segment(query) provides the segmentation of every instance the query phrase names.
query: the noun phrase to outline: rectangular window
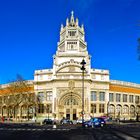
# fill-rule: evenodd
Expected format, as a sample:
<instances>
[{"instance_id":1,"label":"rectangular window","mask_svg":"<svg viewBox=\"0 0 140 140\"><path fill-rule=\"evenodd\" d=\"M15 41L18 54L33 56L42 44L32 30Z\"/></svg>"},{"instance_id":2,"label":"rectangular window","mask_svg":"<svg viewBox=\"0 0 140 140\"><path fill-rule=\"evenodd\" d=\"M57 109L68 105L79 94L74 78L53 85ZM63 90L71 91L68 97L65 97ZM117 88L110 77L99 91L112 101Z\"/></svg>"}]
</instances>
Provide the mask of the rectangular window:
<instances>
[{"instance_id":1,"label":"rectangular window","mask_svg":"<svg viewBox=\"0 0 140 140\"><path fill-rule=\"evenodd\" d=\"M114 101L114 94L113 93L109 93L109 101L112 102Z\"/></svg>"},{"instance_id":2,"label":"rectangular window","mask_svg":"<svg viewBox=\"0 0 140 140\"><path fill-rule=\"evenodd\" d=\"M91 101L97 101L97 95L96 91L92 91L91 94Z\"/></svg>"},{"instance_id":3,"label":"rectangular window","mask_svg":"<svg viewBox=\"0 0 140 140\"><path fill-rule=\"evenodd\" d=\"M99 104L99 113L104 113L104 104Z\"/></svg>"},{"instance_id":4,"label":"rectangular window","mask_svg":"<svg viewBox=\"0 0 140 140\"><path fill-rule=\"evenodd\" d=\"M39 104L38 107L38 113L44 113L44 104Z\"/></svg>"},{"instance_id":5,"label":"rectangular window","mask_svg":"<svg viewBox=\"0 0 140 140\"><path fill-rule=\"evenodd\" d=\"M96 113L96 104L91 104L91 113L94 113L92 114Z\"/></svg>"},{"instance_id":6,"label":"rectangular window","mask_svg":"<svg viewBox=\"0 0 140 140\"><path fill-rule=\"evenodd\" d=\"M46 100L48 101L52 101L52 92L50 91L46 93Z\"/></svg>"},{"instance_id":7,"label":"rectangular window","mask_svg":"<svg viewBox=\"0 0 140 140\"><path fill-rule=\"evenodd\" d=\"M41 102L45 101L44 92L39 92L38 94L38 98L39 102Z\"/></svg>"},{"instance_id":8,"label":"rectangular window","mask_svg":"<svg viewBox=\"0 0 140 140\"><path fill-rule=\"evenodd\" d=\"M46 113L52 113L52 104L47 104L46 107Z\"/></svg>"},{"instance_id":9,"label":"rectangular window","mask_svg":"<svg viewBox=\"0 0 140 140\"><path fill-rule=\"evenodd\" d=\"M100 92L99 95L99 101L105 101L105 92Z\"/></svg>"},{"instance_id":10,"label":"rectangular window","mask_svg":"<svg viewBox=\"0 0 140 140\"><path fill-rule=\"evenodd\" d=\"M135 103L138 104L139 104L139 96L135 96Z\"/></svg>"},{"instance_id":11,"label":"rectangular window","mask_svg":"<svg viewBox=\"0 0 140 140\"><path fill-rule=\"evenodd\" d=\"M133 95L129 95L129 102L132 103L134 102L134 96Z\"/></svg>"},{"instance_id":12,"label":"rectangular window","mask_svg":"<svg viewBox=\"0 0 140 140\"><path fill-rule=\"evenodd\" d=\"M117 92L116 97L116 102L120 102L121 100L121 94L118 94Z\"/></svg>"},{"instance_id":13,"label":"rectangular window","mask_svg":"<svg viewBox=\"0 0 140 140\"><path fill-rule=\"evenodd\" d=\"M127 95L125 94L123 94L123 102L127 102Z\"/></svg>"}]
</instances>

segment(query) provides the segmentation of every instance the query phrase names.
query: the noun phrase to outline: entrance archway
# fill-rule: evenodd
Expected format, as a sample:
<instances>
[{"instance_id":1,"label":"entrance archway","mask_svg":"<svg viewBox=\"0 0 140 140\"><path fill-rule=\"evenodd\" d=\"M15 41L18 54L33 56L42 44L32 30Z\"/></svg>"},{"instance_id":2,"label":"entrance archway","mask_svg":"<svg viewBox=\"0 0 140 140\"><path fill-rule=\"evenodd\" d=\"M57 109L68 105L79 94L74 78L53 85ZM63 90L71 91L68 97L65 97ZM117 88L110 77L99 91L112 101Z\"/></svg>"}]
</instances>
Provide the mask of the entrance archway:
<instances>
[{"instance_id":1,"label":"entrance archway","mask_svg":"<svg viewBox=\"0 0 140 140\"><path fill-rule=\"evenodd\" d=\"M59 107L60 105L59 112L62 114L64 115L62 116L61 114L60 118L61 119L62 117L64 117L71 120L75 120L79 117L79 113L81 110L81 98L78 94L71 92L72 93L68 93L62 96L59 101Z\"/></svg>"}]
</instances>

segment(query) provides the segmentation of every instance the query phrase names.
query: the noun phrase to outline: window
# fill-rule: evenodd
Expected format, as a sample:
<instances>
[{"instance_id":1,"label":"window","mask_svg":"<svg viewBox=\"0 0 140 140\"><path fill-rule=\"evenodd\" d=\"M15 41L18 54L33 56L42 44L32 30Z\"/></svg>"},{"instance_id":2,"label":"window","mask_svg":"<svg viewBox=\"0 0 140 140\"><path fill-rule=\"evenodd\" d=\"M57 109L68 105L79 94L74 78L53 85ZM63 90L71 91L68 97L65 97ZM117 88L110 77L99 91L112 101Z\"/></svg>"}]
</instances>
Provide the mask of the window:
<instances>
[{"instance_id":1,"label":"window","mask_svg":"<svg viewBox=\"0 0 140 140\"><path fill-rule=\"evenodd\" d=\"M96 91L92 91L91 94L91 101L97 101L97 95Z\"/></svg>"},{"instance_id":2,"label":"window","mask_svg":"<svg viewBox=\"0 0 140 140\"><path fill-rule=\"evenodd\" d=\"M38 109L38 113L44 113L44 104L39 104Z\"/></svg>"},{"instance_id":3,"label":"window","mask_svg":"<svg viewBox=\"0 0 140 140\"><path fill-rule=\"evenodd\" d=\"M112 102L114 101L114 94L113 93L109 93L109 101Z\"/></svg>"},{"instance_id":4,"label":"window","mask_svg":"<svg viewBox=\"0 0 140 140\"><path fill-rule=\"evenodd\" d=\"M99 101L105 101L105 92L100 92L99 95Z\"/></svg>"},{"instance_id":5,"label":"window","mask_svg":"<svg viewBox=\"0 0 140 140\"><path fill-rule=\"evenodd\" d=\"M132 103L133 103L134 99L133 95L129 95L129 102Z\"/></svg>"},{"instance_id":6,"label":"window","mask_svg":"<svg viewBox=\"0 0 140 140\"><path fill-rule=\"evenodd\" d=\"M75 36L76 32L77 31L68 31L69 36Z\"/></svg>"},{"instance_id":7,"label":"window","mask_svg":"<svg viewBox=\"0 0 140 140\"><path fill-rule=\"evenodd\" d=\"M135 114L135 108L132 104L130 107L130 114L134 116Z\"/></svg>"},{"instance_id":8,"label":"window","mask_svg":"<svg viewBox=\"0 0 140 140\"><path fill-rule=\"evenodd\" d=\"M22 106L22 115L25 114L23 115L27 114L27 107L26 106Z\"/></svg>"},{"instance_id":9,"label":"window","mask_svg":"<svg viewBox=\"0 0 140 140\"><path fill-rule=\"evenodd\" d=\"M70 98L71 99L67 99L64 104L67 105L78 105L78 103L76 99Z\"/></svg>"},{"instance_id":10,"label":"window","mask_svg":"<svg viewBox=\"0 0 140 140\"><path fill-rule=\"evenodd\" d=\"M108 108L108 113L112 113L111 114L115 113L115 106L114 105L110 105Z\"/></svg>"},{"instance_id":11,"label":"window","mask_svg":"<svg viewBox=\"0 0 140 140\"><path fill-rule=\"evenodd\" d=\"M128 114L129 113L129 109L127 105L126 104L123 108L123 112L124 114Z\"/></svg>"},{"instance_id":12,"label":"window","mask_svg":"<svg viewBox=\"0 0 140 140\"><path fill-rule=\"evenodd\" d=\"M135 103L138 104L139 104L139 96L135 96Z\"/></svg>"},{"instance_id":13,"label":"window","mask_svg":"<svg viewBox=\"0 0 140 140\"><path fill-rule=\"evenodd\" d=\"M116 97L116 102L120 102L121 100L121 94L118 94L117 92Z\"/></svg>"},{"instance_id":14,"label":"window","mask_svg":"<svg viewBox=\"0 0 140 140\"><path fill-rule=\"evenodd\" d=\"M46 100L48 101L52 101L52 92L50 91L46 93L46 97L47 95Z\"/></svg>"},{"instance_id":15,"label":"window","mask_svg":"<svg viewBox=\"0 0 140 140\"><path fill-rule=\"evenodd\" d=\"M45 100L44 93L45 92L39 92L38 95L39 102L43 102Z\"/></svg>"},{"instance_id":16,"label":"window","mask_svg":"<svg viewBox=\"0 0 140 140\"><path fill-rule=\"evenodd\" d=\"M118 116L119 113L119 116L122 111L122 109L121 105L117 105L116 108L116 112Z\"/></svg>"},{"instance_id":17,"label":"window","mask_svg":"<svg viewBox=\"0 0 140 140\"><path fill-rule=\"evenodd\" d=\"M127 102L127 95L125 94L123 94L123 102Z\"/></svg>"},{"instance_id":18,"label":"window","mask_svg":"<svg viewBox=\"0 0 140 140\"><path fill-rule=\"evenodd\" d=\"M96 113L96 104L91 104L91 113Z\"/></svg>"},{"instance_id":19,"label":"window","mask_svg":"<svg viewBox=\"0 0 140 140\"><path fill-rule=\"evenodd\" d=\"M22 97L22 99L25 103L28 99L27 94L23 94Z\"/></svg>"},{"instance_id":20,"label":"window","mask_svg":"<svg viewBox=\"0 0 140 140\"><path fill-rule=\"evenodd\" d=\"M46 107L46 113L52 113L52 104L47 104Z\"/></svg>"},{"instance_id":21,"label":"window","mask_svg":"<svg viewBox=\"0 0 140 140\"><path fill-rule=\"evenodd\" d=\"M99 104L99 113L104 113L104 104Z\"/></svg>"}]
</instances>

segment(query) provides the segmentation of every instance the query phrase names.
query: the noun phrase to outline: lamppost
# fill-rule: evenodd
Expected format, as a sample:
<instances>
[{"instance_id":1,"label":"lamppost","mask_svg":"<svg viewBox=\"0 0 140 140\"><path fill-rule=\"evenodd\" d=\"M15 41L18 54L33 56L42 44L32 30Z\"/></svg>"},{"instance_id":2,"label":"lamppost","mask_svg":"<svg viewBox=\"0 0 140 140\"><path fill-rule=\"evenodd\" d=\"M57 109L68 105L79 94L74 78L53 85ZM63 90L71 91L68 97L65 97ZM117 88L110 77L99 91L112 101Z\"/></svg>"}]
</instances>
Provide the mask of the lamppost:
<instances>
[{"instance_id":1,"label":"lamppost","mask_svg":"<svg viewBox=\"0 0 140 140\"><path fill-rule=\"evenodd\" d=\"M47 103L47 107L48 119L49 119L50 107L49 103L48 105Z\"/></svg>"},{"instance_id":2,"label":"lamppost","mask_svg":"<svg viewBox=\"0 0 140 140\"><path fill-rule=\"evenodd\" d=\"M82 115L82 126L84 123L84 79L85 65L86 63L84 59L83 59L81 63L79 63L83 66L81 67L82 73L82 113L81 111Z\"/></svg>"},{"instance_id":3,"label":"lamppost","mask_svg":"<svg viewBox=\"0 0 140 140\"><path fill-rule=\"evenodd\" d=\"M110 107L109 109L110 102L108 100L107 107L107 117L109 117Z\"/></svg>"}]
</instances>

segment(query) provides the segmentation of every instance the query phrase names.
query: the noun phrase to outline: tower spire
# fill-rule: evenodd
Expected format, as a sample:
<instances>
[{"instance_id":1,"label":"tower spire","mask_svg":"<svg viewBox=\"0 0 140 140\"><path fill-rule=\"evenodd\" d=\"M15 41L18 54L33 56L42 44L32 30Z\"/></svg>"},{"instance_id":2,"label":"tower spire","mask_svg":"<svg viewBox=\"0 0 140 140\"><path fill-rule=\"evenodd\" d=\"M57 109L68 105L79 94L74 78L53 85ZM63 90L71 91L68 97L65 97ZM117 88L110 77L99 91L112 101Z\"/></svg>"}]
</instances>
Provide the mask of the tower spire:
<instances>
[{"instance_id":1,"label":"tower spire","mask_svg":"<svg viewBox=\"0 0 140 140\"><path fill-rule=\"evenodd\" d=\"M75 12L71 11L71 17L70 22L73 26L74 22L74 13Z\"/></svg>"}]
</instances>

